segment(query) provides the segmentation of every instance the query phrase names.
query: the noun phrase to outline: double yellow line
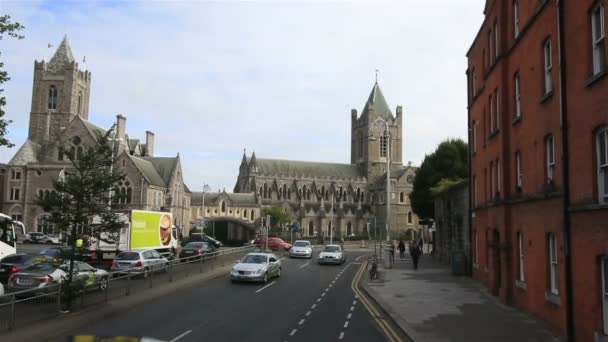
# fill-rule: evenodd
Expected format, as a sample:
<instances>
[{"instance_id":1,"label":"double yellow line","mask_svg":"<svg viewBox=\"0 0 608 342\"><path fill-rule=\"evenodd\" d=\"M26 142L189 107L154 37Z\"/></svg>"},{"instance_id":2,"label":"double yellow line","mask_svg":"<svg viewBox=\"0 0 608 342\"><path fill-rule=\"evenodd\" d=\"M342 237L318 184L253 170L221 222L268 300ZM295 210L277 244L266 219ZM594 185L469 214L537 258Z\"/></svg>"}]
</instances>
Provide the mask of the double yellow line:
<instances>
[{"instance_id":1,"label":"double yellow line","mask_svg":"<svg viewBox=\"0 0 608 342\"><path fill-rule=\"evenodd\" d=\"M360 291L357 285L361 277L365 272L367 268L367 261L364 261L352 281L351 287L353 291L358 297L360 301L365 307L380 327L388 339L393 342L402 342L402 340L398 334L397 334L384 316L380 314L380 313L367 297L367 295Z\"/></svg>"}]
</instances>

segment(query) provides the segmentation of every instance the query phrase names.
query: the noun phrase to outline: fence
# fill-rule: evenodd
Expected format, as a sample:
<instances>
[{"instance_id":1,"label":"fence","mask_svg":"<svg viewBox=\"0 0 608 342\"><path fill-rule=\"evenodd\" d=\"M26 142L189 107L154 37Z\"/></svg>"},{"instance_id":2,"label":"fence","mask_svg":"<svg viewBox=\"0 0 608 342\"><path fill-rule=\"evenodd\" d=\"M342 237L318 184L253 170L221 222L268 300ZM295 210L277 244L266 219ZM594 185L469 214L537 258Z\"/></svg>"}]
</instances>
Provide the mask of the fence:
<instances>
[{"instance_id":1,"label":"fence","mask_svg":"<svg viewBox=\"0 0 608 342\"><path fill-rule=\"evenodd\" d=\"M9 331L25 327L29 324L54 317L67 310L74 311L106 303L110 300L123 296L127 296L182 279L194 274L207 272L230 264L247 253L253 252L258 249L254 246L247 246L243 247L221 249L212 254L171 260L156 271L147 273L146 275L134 273L109 273L104 279L98 280L95 286L87 287L75 287L70 290L72 301L66 301L67 287L61 283L52 284L39 288L7 293L0 297L0 332Z\"/></svg>"}]
</instances>

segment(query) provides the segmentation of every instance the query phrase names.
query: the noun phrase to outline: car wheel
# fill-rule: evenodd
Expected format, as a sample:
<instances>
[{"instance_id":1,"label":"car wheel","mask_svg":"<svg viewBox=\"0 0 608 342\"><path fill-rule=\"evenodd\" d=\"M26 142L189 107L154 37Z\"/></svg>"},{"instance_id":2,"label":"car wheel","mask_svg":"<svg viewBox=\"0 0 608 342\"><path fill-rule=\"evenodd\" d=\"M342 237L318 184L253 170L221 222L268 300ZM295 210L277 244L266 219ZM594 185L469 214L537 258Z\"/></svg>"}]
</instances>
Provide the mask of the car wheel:
<instances>
[{"instance_id":1,"label":"car wheel","mask_svg":"<svg viewBox=\"0 0 608 342\"><path fill-rule=\"evenodd\" d=\"M268 281L268 274L267 271L264 275L263 279L263 283L267 283Z\"/></svg>"},{"instance_id":2,"label":"car wheel","mask_svg":"<svg viewBox=\"0 0 608 342\"><path fill-rule=\"evenodd\" d=\"M103 291L107 288L108 284L108 279L105 277L104 277L100 279L98 286L101 291Z\"/></svg>"}]
</instances>

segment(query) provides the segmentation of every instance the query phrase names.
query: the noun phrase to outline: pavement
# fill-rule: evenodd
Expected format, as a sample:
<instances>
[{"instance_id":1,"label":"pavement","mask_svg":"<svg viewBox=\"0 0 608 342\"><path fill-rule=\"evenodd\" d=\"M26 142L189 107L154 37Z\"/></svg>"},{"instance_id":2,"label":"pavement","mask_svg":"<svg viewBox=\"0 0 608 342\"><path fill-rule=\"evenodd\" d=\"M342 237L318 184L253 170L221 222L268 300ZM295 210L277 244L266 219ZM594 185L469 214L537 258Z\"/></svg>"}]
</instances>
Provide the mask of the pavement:
<instances>
[{"instance_id":1,"label":"pavement","mask_svg":"<svg viewBox=\"0 0 608 342\"><path fill-rule=\"evenodd\" d=\"M446 266L438 263L428 254L424 254L421 258L418 270L414 270L408 255L405 260L400 260L397 253L393 269L385 269L380 265L380 279L370 282L368 277L363 283L363 289L391 316L393 320L406 334L412 340L418 342L443 342L452 341L456 342L489 341L499 342L504 341L562 341L544 323L512 307L504 305L491 295L477 282L468 276L451 276L451 270Z\"/></svg>"},{"instance_id":2,"label":"pavement","mask_svg":"<svg viewBox=\"0 0 608 342\"><path fill-rule=\"evenodd\" d=\"M341 265L318 265L315 260L281 258L282 273L280 278L271 280L266 284L231 283L228 276L228 268L216 269L217 274L200 281L195 281L188 287L157 294L137 303L109 303L114 309L103 314L94 311L75 315L74 319L55 324L56 331L29 338L38 341L65 341L67 336L82 335L121 336L145 336L167 341L290 341L353 341L378 342L388 340L371 314L368 307L353 289L363 264L361 258L370 252L347 248L347 262Z\"/></svg>"}]
</instances>

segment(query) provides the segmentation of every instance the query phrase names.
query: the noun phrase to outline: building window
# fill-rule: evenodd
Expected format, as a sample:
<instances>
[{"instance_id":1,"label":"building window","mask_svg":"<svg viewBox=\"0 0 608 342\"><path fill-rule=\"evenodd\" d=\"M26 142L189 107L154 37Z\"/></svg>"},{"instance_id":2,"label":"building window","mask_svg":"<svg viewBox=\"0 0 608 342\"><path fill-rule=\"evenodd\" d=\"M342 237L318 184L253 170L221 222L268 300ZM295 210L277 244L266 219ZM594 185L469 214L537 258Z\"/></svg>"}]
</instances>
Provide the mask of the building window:
<instances>
[{"instance_id":1,"label":"building window","mask_svg":"<svg viewBox=\"0 0 608 342\"><path fill-rule=\"evenodd\" d=\"M519 263L519 279L521 282L525 282L525 265L524 246L525 248L523 232L519 232L518 235L518 241Z\"/></svg>"},{"instance_id":2,"label":"building window","mask_svg":"<svg viewBox=\"0 0 608 342\"><path fill-rule=\"evenodd\" d=\"M404 203L405 198L404 193L405 192L400 192L400 203Z\"/></svg>"},{"instance_id":3,"label":"building window","mask_svg":"<svg viewBox=\"0 0 608 342\"><path fill-rule=\"evenodd\" d=\"M478 254L479 256L478 239L478 235L477 230L475 230L473 231L474 237L474 263L475 265L479 265L479 259Z\"/></svg>"},{"instance_id":4,"label":"building window","mask_svg":"<svg viewBox=\"0 0 608 342\"><path fill-rule=\"evenodd\" d=\"M53 85L51 85L49 89L48 98L48 109L53 109L53 110L57 109L57 88Z\"/></svg>"},{"instance_id":5,"label":"building window","mask_svg":"<svg viewBox=\"0 0 608 342\"><path fill-rule=\"evenodd\" d=\"M601 128L597 134L597 149L596 147L598 158L598 197L599 203L608 203L608 126Z\"/></svg>"},{"instance_id":6,"label":"building window","mask_svg":"<svg viewBox=\"0 0 608 342\"><path fill-rule=\"evenodd\" d=\"M408 213L407 220L408 224L412 224L413 222L413 216L411 211L409 212Z\"/></svg>"},{"instance_id":7,"label":"building window","mask_svg":"<svg viewBox=\"0 0 608 342\"><path fill-rule=\"evenodd\" d=\"M77 114L79 115L81 114L82 98L82 93L80 90L78 94L77 110Z\"/></svg>"},{"instance_id":8,"label":"building window","mask_svg":"<svg viewBox=\"0 0 608 342\"><path fill-rule=\"evenodd\" d=\"M593 53L593 74L596 75L601 72L605 70L606 64L605 34L604 15L604 7L602 3L599 3L592 11L591 15L592 17L592 31Z\"/></svg>"},{"instance_id":9,"label":"building window","mask_svg":"<svg viewBox=\"0 0 608 342\"><path fill-rule=\"evenodd\" d=\"M499 55L499 36L498 25L496 21L494 24L494 41L495 51L494 49L495 55L495 60L497 60Z\"/></svg>"},{"instance_id":10,"label":"building window","mask_svg":"<svg viewBox=\"0 0 608 342\"><path fill-rule=\"evenodd\" d=\"M488 65L491 65L493 61L493 50L494 52L493 43L493 37L492 30L489 30L488 33Z\"/></svg>"},{"instance_id":11,"label":"building window","mask_svg":"<svg viewBox=\"0 0 608 342\"><path fill-rule=\"evenodd\" d=\"M519 72L515 74L514 82L515 92L515 118L520 118L521 116L521 89L520 76Z\"/></svg>"},{"instance_id":12,"label":"building window","mask_svg":"<svg viewBox=\"0 0 608 342\"><path fill-rule=\"evenodd\" d=\"M268 188L266 184L266 182L263 186L263 198L267 198L269 197L269 193Z\"/></svg>"},{"instance_id":13,"label":"building window","mask_svg":"<svg viewBox=\"0 0 608 342\"><path fill-rule=\"evenodd\" d=\"M474 67L472 70L472 93L473 97L475 96L476 92L476 73Z\"/></svg>"},{"instance_id":14,"label":"building window","mask_svg":"<svg viewBox=\"0 0 608 342\"><path fill-rule=\"evenodd\" d=\"M308 229L308 236L314 236L314 222L310 221L312 222L309 222Z\"/></svg>"},{"instance_id":15,"label":"building window","mask_svg":"<svg viewBox=\"0 0 608 342\"><path fill-rule=\"evenodd\" d=\"M20 188L11 188L10 196L10 200L16 201L20 200Z\"/></svg>"},{"instance_id":16,"label":"building window","mask_svg":"<svg viewBox=\"0 0 608 342\"><path fill-rule=\"evenodd\" d=\"M516 182L517 190L520 192L523 186L523 178L522 167L521 152L517 151L515 156L516 164Z\"/></svg>"},{"instance_id":17,"label":"building window","mask_svg":"<svg viewBox=\"0 0 608 342\"><path fill-rule=\"evenodd\" d=\"M500 191L500 183L501 185L500 178L500 162L497 158L496 163L496 184L497 196L499 195Z\"/></svg>"},{"instance_id":18,"label":"building window","mask_svg":"<svg viewBox=\"0 0 608 342\"><path fill-rule=\"evenodd\" d=\"M387 133L385 130L380 137L380 156L383 157L387 157Z\"/></svg>"},{"instance_id":19,"label":"building window","mask_svg":"<svg viewBox=\"0 0 608 342\"><path fill-rule=\"evenodd\" d=\"M54 234L54 225L51 221L51 219L50 215L43 215L39 217L38 218L36 222L36 228L37 232L39 232L47 234Z\"/></svg>"},{"instance_id":20,"label":"building window","mask_svg":"<svg viewBox=\"0 0 608 342\"><path fill-rule=\"evenodd\" d=\"M254 210L251 210L250 215L250 220L252 220L253 222L254 218Z\"/></svg>"},{"instance_id":21,"label":"building window","mask_svg":"<svg viewBox=\"0 0 608 342\"><path fill-rule=\"evenodd\" d=\"M477 128L478 122L476 121L474 121L472 127L473 127L472 138L472 147L473 153L476 153L477 137Z\"/></svg>"},{"instance_id":22,"label":"building window","mask_svg":"<svg viewBox=\"0 0 608 342\"><path fill-rule=\"evenodd\" d=\"M544 78L545 94L551 93L553 89L552 66L552 51L551 40L549 37L544 44Z\"/></svg>"},{"instance_id":23,"label":"building window","mask_svg":"<svg viewBox=\"0 0 608 342\"><path fill-rule=\"evenodd\" d=\"M11 170L11 179L13 180L17 180L21 179L21 171L19 170Z\"/></svg>"},{"instance_id":24,"label":"building window","mask_svg":"<svg viewBox=\"0 0 608 342\"><path fill-rule=\"evenodd\" d=\"M495 180L494 176L495 174L494 167L494 163L492 160L490 163L490 196L492 199L495 193Z\"/></svg>"},{"instance_id":25,"label":"building window","mask_svg":"<svg viewBox=\"0 0 608 342\"><path fill-rule=\"evenodd\" d=\"M549 135L546 139L546 161L547 175L547 179L548 181L552 181L554 179L555 175L555 158L554 143L554 139L552 135Z\"/></svg>"},{"instance_id":26,"label":"building window","mask_svg":"<svg viewBox=\"0 0 608 342\"><path fill-rule=\"evenodd\" d=\"M498 89L495 90L494 101L495 107L494 114L495 116L493 121L494 121L495 126L493 127L493 131L497 131L500 127L499 123L500 119L499 104L499 94Z\"/></svg>"},{"instance_id":27,"label":"building window","mask_svg":"<svg viewBox=\"0 0 608 342\"><path fill-rule=\"evenodd\" d=\"M520 24L519 5L519 0L514 0L513 4L513 8L514 14L513 12L514 18L514 36L516 39L519 35L520 31Z\"/></svg>"},{"instance_id":28,"label":"building window","mask_svg":"<svg viewBox=\"0 0 608 342\"><path fill-rule=\"evenodd\" d=\"M248 211L245 209L243 212L243 216L246 220L248 216Z\"/></svg>"},{"instance_id":29,"label":"building window","mask_svg":"<svg viewBox=\"0 0 608 342\"><path fill-rule=\"evenodd\" d=\"M559 292L559 286L558 269L557 246L557 241L555 233L549 233L548 237L549 251L549 258L550 264L549 262L550 272L550 292L558 296Z\"/></svg>"},{"instance_id":30,"label":"building window","mask_svg":"<svg viewBox=\"0 0 608 342\"><path fill-rule=\"evenodd\" d=\"M604 335L608 335L608 256L604 256L601 260L601 276L602 286L603 308L603 331Z\"/></svg>"},{"instance_id":31,"label":"building window","mask_svg":"<svg viewBox=\"0 0 608 342\"><path fill-rule=\"evenodd\" d=\"M346 229L347 236L353 235L352 234L352 226L351 222L348 222L347 224L347 228L346 226L347 230Z\"/></svg>"},{"instance_id":32,"label":"building window","mask_svg":"<svg viewBox=\"0 0 608 342\"><path fill-rule=\"evenodd\" d=\"M226 212L226 203L223 201L221 204L221 212L224 213Z\"/></svg>"},{"instance_id":33,"label":"building window","mask_svg":"<svg viewBox=\"0 0 608 342\"><path fill-rule=\"evenodd\" d=\"M115 189L114 191L114 195L113 199L114 203L123 204L130 204L132 201L132 187L129 181L125 179L121 181Z\"/></svg>"},{"instance_id":34,"label":"building window","mask_svg":"<svg viewBox=\"0 0 608 342\"><path fill-rule=\"evenodd\" d=\"M21 222L23 221L23 217L22 214L12 214L11 217L12 220L20 221Z\"/></svg>"},{"instance_id":35,"label":"building window","mask_svg":"<svg viewBox=\"0 0 608 342\"><path fill-rule=\"evenodd\" d=\"M477 193L478 189L476 175L473 175L473 206L474 208L477 207Z\"/></svg>"},{"instance_id":36,"label":"building window","mask_svg":"<svg viewBox=\"0 0 608 342\"><path fill-rule=\"evenodd\" d=\"M486 56L486 52L484 48L482 51L482 74L486 74L485 73L489 64L488 58Z\"/></svg>"}]
</instances>

